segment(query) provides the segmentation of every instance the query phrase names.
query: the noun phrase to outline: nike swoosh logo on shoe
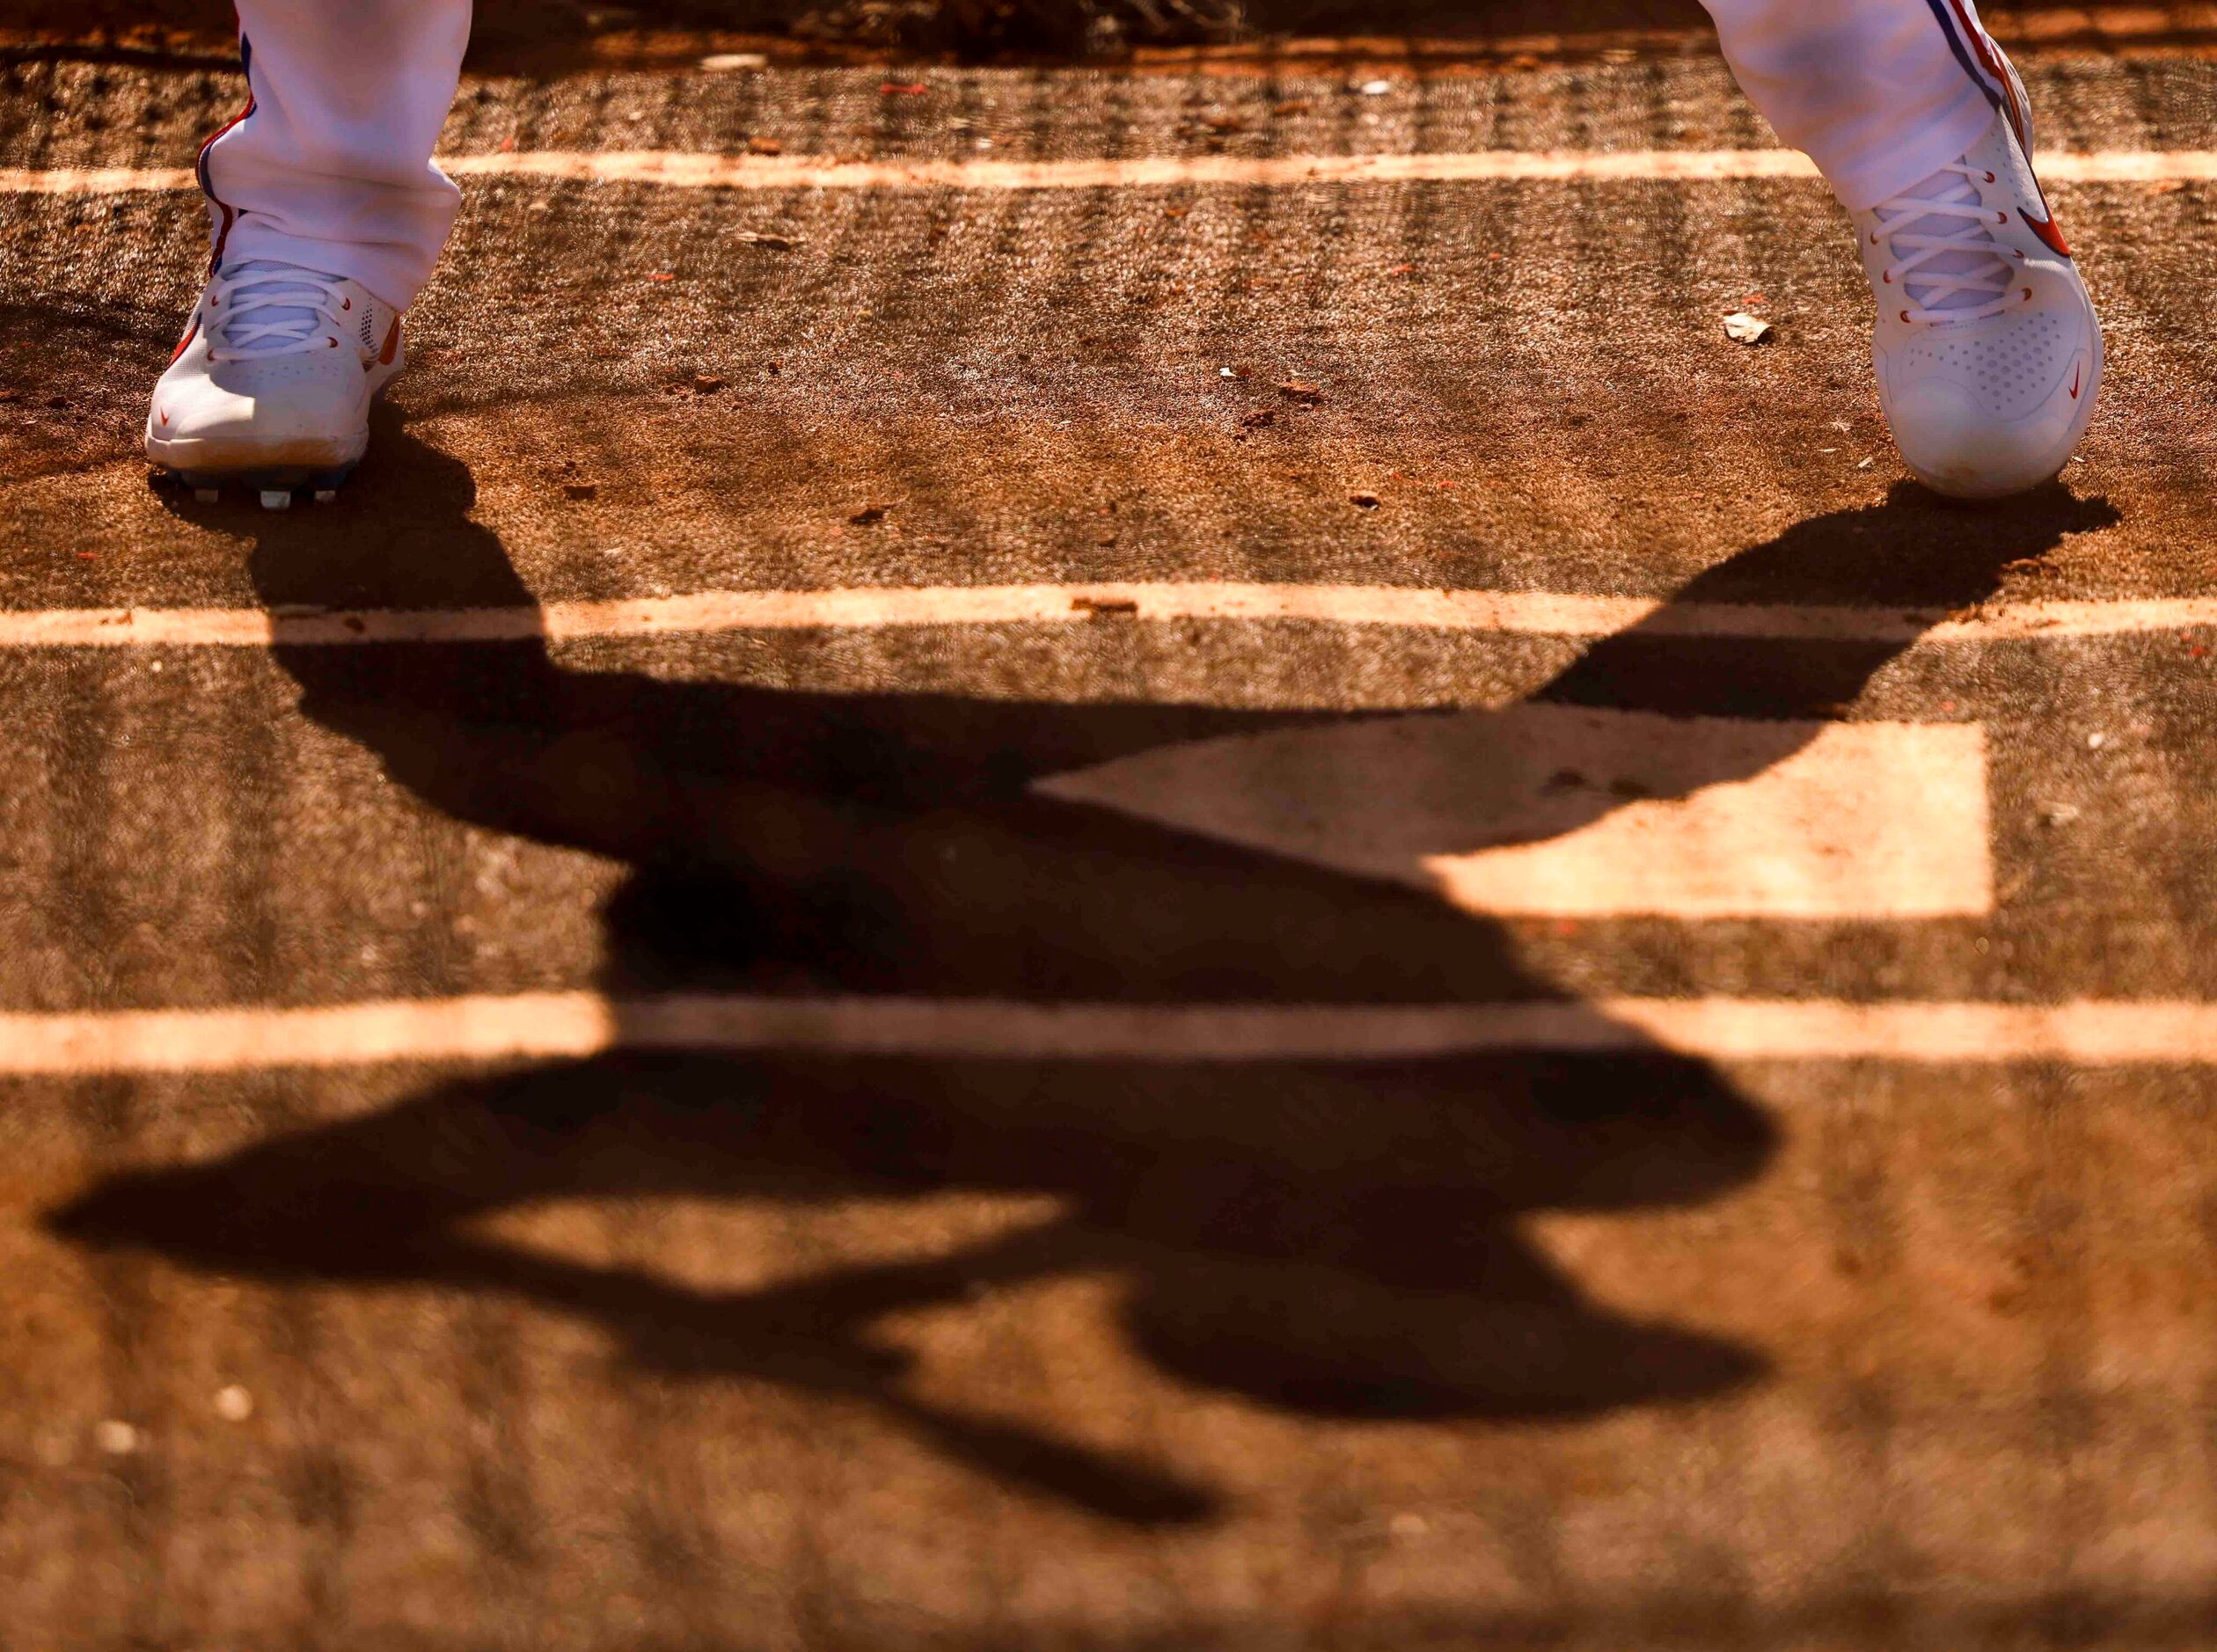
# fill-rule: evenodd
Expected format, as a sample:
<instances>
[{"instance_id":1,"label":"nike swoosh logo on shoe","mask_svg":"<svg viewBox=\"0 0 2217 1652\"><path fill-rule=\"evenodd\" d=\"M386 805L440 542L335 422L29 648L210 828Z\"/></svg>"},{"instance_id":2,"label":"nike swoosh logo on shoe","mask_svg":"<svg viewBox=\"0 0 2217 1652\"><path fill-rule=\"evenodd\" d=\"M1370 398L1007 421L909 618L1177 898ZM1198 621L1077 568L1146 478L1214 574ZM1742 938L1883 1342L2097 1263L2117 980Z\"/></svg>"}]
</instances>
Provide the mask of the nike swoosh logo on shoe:
<instances>
[{"instance_id":1,"label":"nike swoosh logo on shoe","mask_svg":"<svg viewBox=\"0 0 2217 1652\"><path fill-rule=\"evenodd\" d=\"M397 317L388 333L380 355L374 362L364 362L364 370L367 374L377 365L390 365L393 362L399 347L400 334L400 322Z\"/></svg>"},{"instance_id":2,"label":"nike swoosh logo on shoe","mask_svg":"<svg viewBox=\"0 0 2217 1652\"><path fill-rule=\"evenodd\" d=\"M2069 392L2072 398L2076 400L2080 394L2082 374L2082 366L2074 366L2074 382Z\"/></svg>"},{"instance_id":3,"label":"nike swoosh logo on shoe","mask_svg":"<svg viewBox=\"0 0 2217 1652\"><path fill-rule=\"evenodd\" d=\"M172 358L172 365L179 360L196 338L201 324L199 316L195 315L187 332L178 346Z\"/></svg>"},{"instance_id":4,"label":"nike swoosh logo on shoe","mask_svg":"<svg viewBox=\"0 0 2217 1652\"><path fill-rule=\"evenodd\" d=\"M2052 217L2036 218L2020 207L2020 216L2027 225L2043 243L2060 256L2067 259L2074 258L2071 250Z\"/></svg>"}]
</instances>

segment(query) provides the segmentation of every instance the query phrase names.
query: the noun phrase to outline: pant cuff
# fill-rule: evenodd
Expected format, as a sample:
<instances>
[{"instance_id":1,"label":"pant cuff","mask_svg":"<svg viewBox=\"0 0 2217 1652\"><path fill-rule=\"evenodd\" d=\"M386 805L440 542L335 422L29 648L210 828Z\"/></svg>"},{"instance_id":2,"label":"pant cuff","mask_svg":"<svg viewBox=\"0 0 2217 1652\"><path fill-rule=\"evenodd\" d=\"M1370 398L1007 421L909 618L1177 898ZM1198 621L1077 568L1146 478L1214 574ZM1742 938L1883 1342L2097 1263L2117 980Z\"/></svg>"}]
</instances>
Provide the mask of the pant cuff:
<instances>
[{"instance_id":1,"label":"pant cuff","mask_svg":"<svg viewBox=\"0 0 2217 1652\"><path fill-rule=\"evenodd\" d=\"M223 260L226 267L253 259L272 259L356 281L380 301L398 311L406 311L429 279L436 259L388 245L356 244L304 237L278 230L253 214L243 214L237 219L224 245Z\"/></svg>"},{"instance_id":2,"label":"pant cuff","mask_svg":"<svg viewBox=\"0 0 2217 1652\"><path fill-rule=\"evenodd\" d=\"M1962 94L1943 117L1922 123L1905 140L1830 166L1824 157L1813 157L1841 203L1852 213L1866 212L1961 156L1982 137L1997 113L1982 91L1966 79Z\"/></svg>"}]
</instances>

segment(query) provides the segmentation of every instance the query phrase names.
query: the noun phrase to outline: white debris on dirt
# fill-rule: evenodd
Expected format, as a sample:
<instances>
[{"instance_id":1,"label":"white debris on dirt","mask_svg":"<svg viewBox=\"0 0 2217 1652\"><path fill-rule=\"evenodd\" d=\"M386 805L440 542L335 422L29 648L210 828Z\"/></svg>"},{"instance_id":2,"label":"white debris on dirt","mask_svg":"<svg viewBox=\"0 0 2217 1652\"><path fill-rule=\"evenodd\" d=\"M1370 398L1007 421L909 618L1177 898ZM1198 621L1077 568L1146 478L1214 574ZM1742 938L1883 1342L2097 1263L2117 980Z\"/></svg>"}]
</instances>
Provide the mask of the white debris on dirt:
<instances>
[{"instance_id":1,"label":"white debris on dirt","mask_svg":"<svg viewBox=\"0 0 2217 1652\"><path fill-rule=\"evenodd\" d=\"M100 1451L110 1456L125 1456L135 1452L143 1444L143 1433L128 1422L112 1419L100 1422L94 1429L94 1442Z\"/></svg>"},{"instance_id":2,"label":"white debris on dirt","mask_svg":"<svg viewBox=\"0 0 2217 1652\"><path fill-rule=\"evenodd\" d=\"M1760 345L1769 341L1774 335L1774 329L1771 324L1745 312L1736 312L1724 318L1723 325L1727 336L1734 341L1745 345Z\"/></svg>"},{"instance_id":3,"label":"white debris on dirt","mask_svg":"<svg viewBox=\"0 0 2217 1652\"><path fill-rule=\"evenodd\" d=\"M214 1407L219 1416L227 1421L237 1422L246 1421L254 1414L255 1403L252 1393L239 1385L230 1385L220 1390L214 1397Z\"/></svg>"}]
</instances>

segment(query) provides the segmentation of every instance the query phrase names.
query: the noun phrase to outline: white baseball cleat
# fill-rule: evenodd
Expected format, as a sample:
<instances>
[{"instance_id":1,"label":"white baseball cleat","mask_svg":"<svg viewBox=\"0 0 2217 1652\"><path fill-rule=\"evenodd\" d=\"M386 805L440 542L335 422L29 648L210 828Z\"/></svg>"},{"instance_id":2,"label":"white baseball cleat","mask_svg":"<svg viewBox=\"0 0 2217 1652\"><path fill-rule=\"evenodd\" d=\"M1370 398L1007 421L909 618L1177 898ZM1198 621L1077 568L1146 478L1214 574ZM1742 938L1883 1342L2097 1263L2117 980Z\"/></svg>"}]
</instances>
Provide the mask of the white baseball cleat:
<instances>
[{"instance_id":1,"label":"white baseball cleat","mask_svg":"<svg viewBox=\"0 0 2217 1652\"><path fill-rule=\"evenodd\" d=\"M2103 340L2092 304L2030 165L2030 127L2021 84L2003 60L2014 106L2000 109L1985 135L1960 158L1855 220L1867 274L1879 305L1874 350L1881 404L1904 460L1921 482L1938 493L1965 498L1996 498L2032 488L2056 476L2089 427L2103 372Z\"/></svg>"},{"instance_id":2,"label":"white baseball cleat","mask_svg":"<svg viewBox=\"0 0 2217 1652\"><path fill-rule=\"evenodd\" d=\"M237 481L259 493L266 508L288 508L295 488L308 487L325 503L360 461L369 445L369 409L405 363L399 315L352 280L266 260L233 265L210 278L172 362L156 386L144 435L150 461L176 474L206 500L225 481Z\"/></svg>"}]
</instances>

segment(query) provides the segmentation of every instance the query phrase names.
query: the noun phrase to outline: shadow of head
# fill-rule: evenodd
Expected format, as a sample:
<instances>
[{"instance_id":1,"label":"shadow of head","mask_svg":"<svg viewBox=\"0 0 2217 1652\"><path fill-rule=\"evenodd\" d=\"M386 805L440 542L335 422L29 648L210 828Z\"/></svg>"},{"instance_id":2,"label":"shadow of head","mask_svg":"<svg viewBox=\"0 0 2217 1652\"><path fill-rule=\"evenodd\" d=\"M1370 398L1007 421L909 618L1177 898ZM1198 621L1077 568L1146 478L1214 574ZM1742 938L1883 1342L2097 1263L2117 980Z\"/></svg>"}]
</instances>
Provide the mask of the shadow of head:
<instances>
[{"instance_id":1,"label":"shadow of head","mask_svg":"<svg viewBox=\"0 0 2217 1652\"><path fill-rule=\"evenodd\" d=\"M512 1294L599 1319L645 1365L710 1374L897 1390L905 1371L861 1354L887 1315L1049 1279L1108 1273L1122 1281L1122 1318L1134 1347L1181 1381L1311 1415L1564 1416L1708 1393L1758 1375L1760 1359L1730 1344L1598 1305L1521 1234L1518 1219L1533 1210L1645 1210L1708 1200L1757 1175L1776 1149L1775 1127L1702 1064L1671 1058L1452 1057L1387 1063L671 1056L613 1058L448 1085L389 1112L263 1142L211 1163L113 1177L47 1216L48 1231L83 1246L151 1251L187 1265L274 1281L418 1283ZM550 1259L479 1238L471 1224L487 1212L547 1199L713 1198L737 1210L778 1208L787 1227L847 1203L1044 1195L1053 1216L898 1266L860 1263L735 1294Z\"/></svg>"}]
</instances>

